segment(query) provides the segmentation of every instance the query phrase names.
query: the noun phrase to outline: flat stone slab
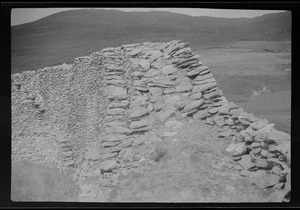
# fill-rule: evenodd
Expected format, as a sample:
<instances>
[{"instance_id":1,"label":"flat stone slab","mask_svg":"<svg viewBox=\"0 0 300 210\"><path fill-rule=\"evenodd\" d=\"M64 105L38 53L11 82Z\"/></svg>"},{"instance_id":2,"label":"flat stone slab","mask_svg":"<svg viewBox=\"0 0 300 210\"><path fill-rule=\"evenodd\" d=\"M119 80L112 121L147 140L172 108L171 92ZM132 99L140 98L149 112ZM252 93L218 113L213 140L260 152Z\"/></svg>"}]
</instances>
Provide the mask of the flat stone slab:
<instances>
[{"instance_id":1,"label":"flat stone slab","mask_svg":"<svg viewBox=\"0 0 300 210\"><path fill-rule=\"evenodd\" d=\"M120 126L113 126L115 127L110 127L106 128L106 132L110 134L127 134L131 132L131 129Z\"/></svg>"},{"instance_id":2,"label":"flat stone slab","mask_svg":"<svg viewBox=\"0 0 300 210\"><path fill-rule=\"evenodd\" d=\"M170 129L172 130L176 130L184 126L184 123L174 120L173 121L169 121L165 123L165 126Z\"/></svg>"},{"instance_id":3,"label":"flat stone slab","mask_svg":"<svg viewBox=\"0 0 300 210\"><path fill-rule=\"evenodd\" d=\"M176 88L176 92L187 92L192 90L193 86L190 82L184 82L182 83L178 86Z\"/></svg>"},{"instance_id":4,"label":"flat stone slab","mask_svg":"<svg viewBox=\"0 0 300 210\"><path fill-rule=\"evenodd\" d=\"M262 170L259 170L257 171L251 175L251 182L252 182L257 186L262 189L273 186L278 183L279 183L280 178L281 177L275 174L267 174L266 171Z\"/></svg>"},{"instance_id":5,"label":"flat stone slab","mask_svg":"<svg viewBox=\"0 0 300 210\"><path fill-rule=\"evenodd\" d=\"M226 150L228 152L235 156L243 155L246 151L247 149L244 143L240 142L242 143L234 143L229 145ZM246 158L248 158L247 156Z\"/></svg>"},{"instance_id":6,"label":"flat stone slab","mask_svg":"<svg viewBox=\"0 0 300 210\"><path fill-rule=\"evenodd\" d=\"M102 163L101 164L100 169L104 171L109 171L118 167L119 165L113 158L112 160L108 160Z\"/></svg>"},{"instance_id":7,"label":"flat stone slab","mask_svg":"<svg viewBox=\"0 0 300 210\"><path fill-rule=\"evenodd\" d=\"M120 96L125 95L127 94L127 90L124 88L117 86L109 86L107 87L108 95L113 96Z\"/></svg>"},{"instance_id":8,"label":"flat stone slab","mask_svg":"<svg viewBox=\"0 0 300 210\"><path fill-rule=\"evenodd\" d=\"M243 156L242 157L242 158L239 162L240 165L246 170L247 170L255 166L255 165L256 164L252 163L252 159L250 155L245 155Z\"/></svg>"},{"instance_id":9,"label":"flat stone slab","mask_svg":"<svg viewBox=\"0 0 300 210\"><path fill-rule=\"evenodd\" d=\"M173 65L166 65L168 66L164 66L162 69L162 73L165 75L173 74L174 73L178 71L178 68Z\"/></svg>"},{"instance_id":10,"label":"flat stone slab","mask_svg":"<svg viewBox=\"0 0 300 210\"><path fill-rule=\"evenodd\" d=\"M152 120L151 122L150 118L146 118L138 121L133 121L130 126L131 129L136 129L151 125L152 124Z\"/></svg>"},{"instance_id":11,"label":"flat stone slab","mask_svg":"<svg viewBox=\"0 0 300 210\"><path fill-rule=\"evenodd\" d=\"M165 121L175 113L175 108L170 108L172 109L164 110L160 111L158 115L158 116L162 123L163 122Z\"/></svg>"},{"instance_id":12,"label":"flat stone slab","mask_svg":"<svg viewBox=\"0 0 300 210\"><path fill-rule=\"evenodd\" d=\"M210 89L217 87L217 83L215 82L211 83L209 83L201 85L194 86L192 90L193 93L199 92L203 92L202 93Z\"/></svg>"},{"instance_id":13,"label":"flat stone slab","mask_svg":"<svg viewBox=\"0 0 300 210\"><path fill-rule=\"evenodd\" d=\"M133 118L137 118L145 115L149 113L149 110L148 109L143 107L138 107L140 108L136 108L130 111L130 117Z\"/></svg>"},{"instance_id":14,"label":"flat stone slab","mask_svg":"<svg viewBox=\"0 0 300 210\"><path fill-rule=\"evenodd\" d=\"M188 112L199 107L200 106L204 103L204 100L200 100L202 99L198 100L197 100L190 103L185 106L183 112Z\"/></svg>"}]
</instances>

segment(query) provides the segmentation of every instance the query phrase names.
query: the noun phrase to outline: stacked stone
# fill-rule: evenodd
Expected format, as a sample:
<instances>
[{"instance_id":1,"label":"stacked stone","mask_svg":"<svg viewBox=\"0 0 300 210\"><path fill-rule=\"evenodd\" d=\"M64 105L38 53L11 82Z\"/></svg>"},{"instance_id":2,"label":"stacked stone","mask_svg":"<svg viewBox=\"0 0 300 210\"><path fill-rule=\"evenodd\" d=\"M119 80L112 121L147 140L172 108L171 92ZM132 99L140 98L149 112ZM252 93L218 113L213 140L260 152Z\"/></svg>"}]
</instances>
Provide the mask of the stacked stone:
<instances>
[{"instance_id":1,"label":"stacked stone","mask_svg":"<svg viewBox=\"0 0 300 210\"><path fill-rule=\"evenodd\" d=\"M279 131L274 128L274 124L270 124L266 119L260 119L256 117L251 113L244 112L244 109L231 102L215 107L211 106L193 115L194 119L205 120L205 124L220 127L219 138L230 138L234 139L234 143L230 144L226 151L232 154L232 158L236 161L240 168L242 175L248 176L260 188L272 187L277 190L281 190L282 199L290 190L290 135L286 133Z\"/></svg>"},{"instance_id":2,"label":"stacked stone","mask_svg":"<svg viewBox=\"0 0 300 210\"><path fill-rule=\"evenodd\" d=\"M144 133L163 124L168 128L179 126L177 119L191 117L195 120L203 120L207 124L220 128L219 138L232 138L236 141L228 147L227 151L232 153L233 158L239 165L243 174L251 176L256 184L262 188L272 186L287 193L290 189L290 136L275 129L273 124L269 124L267 120L256 118L253 114L247 113L240 107L226 100L207 66L203 65L199 60L199 55L193 53L188 44L177 40L166 43L152 43L148 42L121 46L117 48L106 48L89 56L77 58L71 68L61 68L62 78L56 75L42 73L37 76L36 72L29 72L12 76L12 90L13 138L17 138L17 130L30 127L31 122L40 123L28 108L29 104L35 104L50 112L42 120L48 119L53 124L58 123L64 136L57 137L61 149L60 154L61 161L65 167L74 166L79 168L78 176L100 176L100 187L116 186L120 172L138 166L139 160L143 158L137 151L142 148L145 140ZM90 187L82 184L83 194L82 200L92 197L97 200L99 189L93 186L92 195L87 194ZM52 83L48 83L53 76L55 91L51 87ZM43 87L45 94L39 94L38 87ZM58 90L63 90L64 96L57 95ZM45 76L49 77L46 83L42 82ZM54 106L58 101L63 103L58 106ZM19 155L17 150L13 148L14 154ZM27 94L34 93L34 98ZM23 104L24 97L28 96ZM81 153L82 164L79 157Z\"/></svg>"},{"instance_id":3,"label":"stacked stone","mask_svg":"<svg viewBox=\"0 0 300 210\"><path fill-rule=\"evenodd\" d=\"M141 44L138 46L128 45L124 46L124 51L130 64L130 68L129 75L131 79L132 85L130 91L131 96L129 118L130 127L132 130L132 134L141 133L149 130L151 126L153 121L150 114L153 109L153 105L149 100L149 92L151 89L148 85L149 79L145 76L149 71L151 67L151 60L144 57L147 55L151 56L148 51L147 46Z\"/></svg>"},{"instance_id":4,"label":"stacked stone","mask_svg":"<svg viewBox=\"0 0 300 210\"><path fill-rule=\"evenodd\" d=\"M72 141L68 138L66 138L62 135L61 134L57 136L57 141L59 145L60 151L60 162L63 164L64 168L72 166L76 165L75 164L74 154L73 149L73 145Z\"/></svg>"},{"instance_id":5,"label":"stacked stone","mask_svg":"<svg viewBox=\"0 0 300 210\"><path fill-rule=\"evenodd\" d=\"M176 96L180 96L180 100L176 101L175 106L178 110L182 112L182 117L190 116L194 116L194 118L198 118L204 110L211 106L214 107L226 103L226 99L222 95L222 91L218 89L217 84L215 80L212 76L207 66L203 66L199 59L199 55L193 53L189 47L188 48L188 43L183 43L179 41L174 41L165 49L164 54L168 61L169 65L162 67L162 72L167 75L171 74L175 71L171 69L178 69L184 74L180 78L180 82L176 84L175 89L169 89L165 90L168 95L174 91ZM176 100L174 95L174 100Z\"/></svg>"},{"instance_id":6,"label":"stacked stone","mask_svg":"<svg viewBox=\"0 0 300 210\"><path fill-rule=\"evenodd\" d=\"M253 115L244 112L239 115L239 119L243 119L242 121L246 129L240 131L239 133L242 138L242 142L232 144L228 147L227 151L232 153L234 158L241 167L243 175L251 177L256 185L261 188L272 187L275 189L281 190L282 199L290 190L290 138L289 134L279 131L274 128L274 124L269 124L266 119L256 119L253 123L248 123L250 119L254 120Z\"/></svg>"},{"instance_id":7,"label":"stacked stone","mask_svg":"<svg viewBox=\"0 0 300 210\"><path fill-rule=\"evenodd\" d=\"M129 97L127 89L128 83L126 72L127 70L124 65L124 56L120 48L110 48L102 50L103 55L105 56L105 60L103 65L104 69L104 77L106 85L107 93L107 105L105 121L106 123L106 135L102 139L102 146L104 147L103 154L101 158L103 160L112 158L116 157L122 148L118 146L126 137L131 131L128 127L127 122L128 111L129 103ZM115 166L118 163L114 162Z\"/></svg>"},{"instance_id":8,"label":"stacked stone","mask_svg":"<svg viewBox=\"0 0 300 210\"><path fill-rule=\"evenodd\" d=\"M63 112L64 103L58 104L55 101L58 95L62 95L66 92L61 82L63 79L63 75L70 70L71 66L69 65L62 65L58 66L50 67L33 71L27 71L20 74L12 75L12 152L12 160L28 160L36 163L58 168L63 169L64 167L61 161L65 158L60 156L59 147L57 141L57 136L60 131L56 128L60 126L59 117L63 118L62 112ZM21 150L18 148L20 145L23 149ZM48 87L52 85L52 88ZM58 89L61 93L58 93Z\"/></svg>"}]
</instances>

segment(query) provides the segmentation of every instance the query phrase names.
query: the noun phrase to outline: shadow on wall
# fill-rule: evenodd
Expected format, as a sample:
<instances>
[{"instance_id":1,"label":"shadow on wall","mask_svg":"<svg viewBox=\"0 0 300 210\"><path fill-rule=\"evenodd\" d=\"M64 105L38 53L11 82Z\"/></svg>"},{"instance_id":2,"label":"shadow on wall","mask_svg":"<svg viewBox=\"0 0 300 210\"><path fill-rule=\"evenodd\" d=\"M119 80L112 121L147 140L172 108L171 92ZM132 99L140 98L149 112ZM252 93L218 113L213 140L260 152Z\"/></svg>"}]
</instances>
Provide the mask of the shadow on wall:
<instances>
[{"instance_id":1,"label":"shadow on wall","mask_svg":"<svg viewBox=\"0 0 300 210\"><path fill-rule=\"evenodd\" d=\"M12 163L11 186L11 200L16 202L21 201L53 201L76 202L78 197L79 192L79 188L72 181L71 176L63 174L56 169L34 164L24 161L17 161Z\"/></svg>"}]
</instances>

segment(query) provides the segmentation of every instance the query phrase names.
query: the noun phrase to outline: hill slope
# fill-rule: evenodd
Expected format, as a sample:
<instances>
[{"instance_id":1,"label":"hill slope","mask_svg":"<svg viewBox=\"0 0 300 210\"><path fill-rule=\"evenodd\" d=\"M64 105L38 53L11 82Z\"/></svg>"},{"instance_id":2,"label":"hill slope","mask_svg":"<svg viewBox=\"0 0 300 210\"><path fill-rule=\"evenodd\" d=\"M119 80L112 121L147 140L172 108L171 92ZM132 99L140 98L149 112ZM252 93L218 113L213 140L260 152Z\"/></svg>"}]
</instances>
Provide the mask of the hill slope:
<instances>
[{"instance_id":1,"label":"hill slope","mask_svg":"<svg viewBox=\"0 0 300 210\"><path fill-rule=\"evenodd\" d=\"M14 73L51 66L59 63L72 62L75 57L83 56L99 50L105 47L118 46L123 44L134 43L149 41L161 42L177 39L189 42L194 50L231 41L248 40L290 40L291 32L291 13L278 13L266 15L252 19L248 18L236 18L232 19L209 17L195 17L167 12L132 12L128 13L115 10L85 9L81 10L74 10L57 13L33 22L11 27L12 61L12 73Z\"/></svg>"}]
</instances>

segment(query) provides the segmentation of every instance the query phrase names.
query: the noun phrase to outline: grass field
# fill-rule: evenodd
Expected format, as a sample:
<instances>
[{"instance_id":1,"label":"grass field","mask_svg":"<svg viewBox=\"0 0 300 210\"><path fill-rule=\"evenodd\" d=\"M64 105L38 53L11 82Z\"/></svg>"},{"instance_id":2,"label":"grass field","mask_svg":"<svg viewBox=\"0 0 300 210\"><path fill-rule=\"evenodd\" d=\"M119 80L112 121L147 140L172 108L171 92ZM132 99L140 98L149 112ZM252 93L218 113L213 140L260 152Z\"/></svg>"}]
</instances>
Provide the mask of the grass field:
<instances>
[{"instance_id":1,"label":"grass field","mask_svg":"<svg viewBox=\"0 0 300 210\"><path fill-rule=\"evenodd\" d=\"M263 118L267 118L269 122L274 123L277 129L290 133L291 125L291 71L285 71L291 69L291 43L286 41L241 41L220 45L216 45L212 47L196 51L201 56L200 60L209 67L217 82L219 87L223 92L227 99L234 102L245 109L248 112L254 113L258 117ZM265 88L267 90L260 95L254 96L253 91L260 91Z\"/></svg>"},{"instance_id":2,"label":"grass field","mask_svg":"<svg viewBox=\"0 0 300 210\"><path fill-rule=\"evenodd\" d=\"M70 175L66 175L61 173L56 169L55 169L40 165L38 165L25 161L17 161L12 163L11 188L11 200L16 202L25 201L29 202L31 201L56 202L60 201L69 202L76 202L78 197L79 189L72 181Z\"/></svg>"}]
</instances>

